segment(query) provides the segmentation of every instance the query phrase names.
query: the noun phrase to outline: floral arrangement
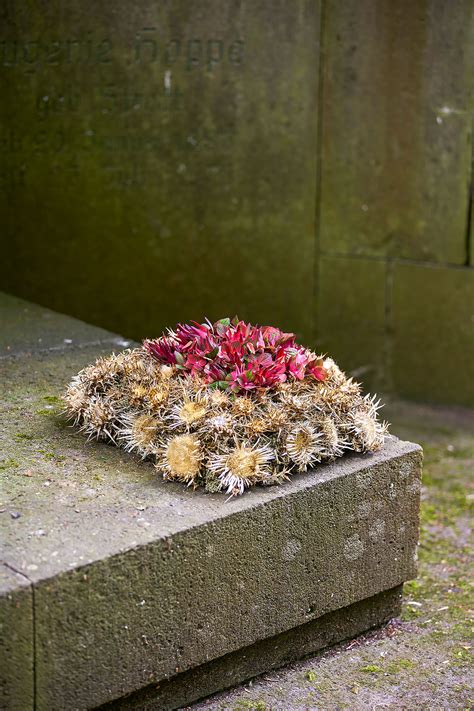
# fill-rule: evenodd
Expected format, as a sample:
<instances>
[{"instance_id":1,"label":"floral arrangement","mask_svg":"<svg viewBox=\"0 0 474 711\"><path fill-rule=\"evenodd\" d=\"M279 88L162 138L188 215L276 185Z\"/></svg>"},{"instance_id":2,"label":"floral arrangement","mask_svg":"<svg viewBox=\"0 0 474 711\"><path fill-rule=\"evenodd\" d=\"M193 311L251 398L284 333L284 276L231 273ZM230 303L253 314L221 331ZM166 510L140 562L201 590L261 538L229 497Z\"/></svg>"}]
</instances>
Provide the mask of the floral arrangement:
<instances>
[{"instance_id":1,"label":"floral arrangement","mask_svg":"<svg viewBox=\"0 0 474 711\"><path fill-rule=\"evenodd\" d=\"M345 451L369 452L381 449L388 426L377 418L378 403L374 397L362 395L360 385L345 376L332 359L319 356L296 342L294 334L270 326L262 327L227 318L214 322L181 324L155 340L145 340L142 346L103 358L79 372L71 382L64 396L67 414L88 437L105 440L153 461L165 479L179 481L191 486L203 486L210 492L224 491L233 496L256 484L268 485L281 483L291 475L343 455Z\"/></svg>"}]
</instances>

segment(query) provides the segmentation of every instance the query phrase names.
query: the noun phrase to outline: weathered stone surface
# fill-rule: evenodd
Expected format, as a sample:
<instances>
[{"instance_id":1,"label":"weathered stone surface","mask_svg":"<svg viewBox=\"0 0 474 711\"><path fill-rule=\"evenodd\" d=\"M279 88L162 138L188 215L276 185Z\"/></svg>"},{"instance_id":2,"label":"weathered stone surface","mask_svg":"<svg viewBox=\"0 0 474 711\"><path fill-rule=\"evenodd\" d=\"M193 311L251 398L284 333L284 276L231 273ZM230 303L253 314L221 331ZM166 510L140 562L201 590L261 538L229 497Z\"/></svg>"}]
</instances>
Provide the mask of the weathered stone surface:
<instances>
[{"instance_id":1,"label":"weathered stone surface","mask_svg":"<svg viewBox=\"0 0 474 711\"><path fill-rule=\"evenodd\" d=\"M89 442L63 423L57 398L72 374L103 350L103 346L88 346L68 352L45 351L26 357L0 359L2 425L0 430L2 479L0 523L3 561L30 580L34 593L35 700L37 709L88 708L116 699L175 676L170 697L181 699L179 673L195 674L197 688L211 691L237 678L221 660L215 668L201 667L232 653L237 667L247 676L246 659L256 652L245 648L282 634L291 636L274 655L261 652L270 667L297 653L296 628L302 629L304 651L336 639L338 630L345 636L381 621L395 609L398 591L381 596L415 574L420 466L420 447L390 438L384 450L376 455L348 457L298 477L282 487L255 490L226 503L225 496L194 492L157 478L152 466L109 446ZM57 315L54 340L69 331L70 322ZM320 617L335 612L334 629ZM343 608L359 603L344 623ZM300 626L315 622L309 633Z\"/></svg>"},{"instance_id":2,"label":"weathered stone surface","mask_svg":"<svg viewBox=\"0 0 474 711\"><path fill-rule=\"evenodd\" d=\"M393 353L392 357L395 389L400 394L409 398L437 402L449 402L474 407L474 381L472 377L472 369L474 349L474 268L459 268L439 267L410 264L397 264L394 268L393 303Z\"/></svg>"},{"instance_id":3,"label":"weathered stone surface","mask_svg":"<svg viewBox=\"0 0 474 711\"><path fill-rule=\"evenodd\" d=\"M33 665L34 661L33 622L33 598L31 584L25 576L16 572L4 564L0 564L0 709L32 709L34 705L34 680Z\"/></svg>"},{"instance_id":4,"label":"weathered stone surface","mask_svg":"<svg viewBox=\"0 0 474 711\"><path fill-rule=\"evenodd\" d=\"M0 111L2 156L0 212L5 243L2 249L2 288L136 338L154 334L180 320L217 318L237 312L244 319L276 324L311 338L313 279L320 1L307 0L279 3L207 0L194 4L186 0L157 2L72 2L27 3L13 0L0 8L0 71L3 95Z\"/></svg>"},{"instance_id":5,"label":"weathered stone surface","mask_svg":"<svg viewBox=\"0 0 474 711\"><path fill-rule=\"evenodd\" d=\"M387 265L382 261L340 257L322 257L319 263L317 337L318 349L331 355L344 371L354 373L355 380L362 380L366 388L378 388L384 383L383 372L386 347L385 298L385 288Z\"/></svg>"},{"instance_id":6,"label":"weathered stone surface","mask_svg":"<svg viewBox=\"0 0 474 711\"><path fill-rule=\"evenodd\" d=\"M58 318L58 314L51 310L0 291L0 357L51 351L65 351L92 346L121 349L130 343L117 335L64 315Z\"/></svg>"},{"instance_id":7,"label":"weathered stone surface","mask_svg":"<svg viewBox=\"0 0 474 711\"><path fill-rule=\"evenodd\" d=\"M143 711L156 711L181 707L206 696L223 687L230 687L239 681L251 678L258 674L293 662L321 648L342 640L351 638L398 615L402 596L402 585L328 614L273 637L261 640L250 646L175 676L156 685L152 684L137 693L101 707L105 709L139 709Z\"/></svg>"},{"instance_id":8,"label":"weathered stone surface","mask_svg":"<svg viewBox=\"0 0 474 711\"><path fill-rule=\"evenodd\" d=\"M469 239L470 245L470 254L467 255L467 260L470 265L474 267L474 178L474 110L473 108L473 114L472 118L473 128L471 135L472 164L471 173L471 180L470 201L471 199L470 208L470 227Z\"/></svg>"},{"instance_id":9,"label":"weathered stone surface","mask_svg":"<svg viewBox=\"0 0 474 711\"><path fill-rule=\"evenodd\" d=\"M366 255L388 255L405 258L465 264L471 157L469 141L472 127L473 87L473 17L471 1L414 3L409 0L394 3L389 0L346 0L328 3L325 14L324 35L320 244L323 252Z\"/></svg>"}]
</instances>

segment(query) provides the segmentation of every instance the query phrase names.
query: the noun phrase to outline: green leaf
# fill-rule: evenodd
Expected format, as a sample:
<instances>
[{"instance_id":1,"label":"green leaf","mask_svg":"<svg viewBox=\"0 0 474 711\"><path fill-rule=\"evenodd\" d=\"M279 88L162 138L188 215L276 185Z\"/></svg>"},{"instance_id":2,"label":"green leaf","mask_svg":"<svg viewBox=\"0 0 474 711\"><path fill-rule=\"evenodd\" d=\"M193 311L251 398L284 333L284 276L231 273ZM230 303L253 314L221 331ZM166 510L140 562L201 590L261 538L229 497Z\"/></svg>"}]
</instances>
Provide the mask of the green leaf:
<instances>
[{"instance_id":1,"label":"green leaf","mask_svg":"<svg viewBox=\"0 0 474 711\"><path fill-rule=\"evenodd\" d=\"M229 326L231 322L230 318L227 317L227 318L220 319L218 322L220 324L222 324L226 326Z\"/></svg>"},{"instance_id":2,"label":"green leaf","mask_svg":"<svg viewBox=\"0 0 474 711\"><path fill-rule=\"evenodd\" d=\"M223 381L213 381L209 386L209 388L214 389L220 389L224 390L228 388L230 384L229 382Z\"/></svg>"},{"instance_id":3,"label":"green leaf","mask_svg":"<svg viewBox=\"0 0 474 711\"><path fill-rule=\"evenodd\" d=\"M206 358L212 360L217 356L218 352L218 347L215 347L215 348L208 353L207 352Z\"/></svg>"}]
</instances>

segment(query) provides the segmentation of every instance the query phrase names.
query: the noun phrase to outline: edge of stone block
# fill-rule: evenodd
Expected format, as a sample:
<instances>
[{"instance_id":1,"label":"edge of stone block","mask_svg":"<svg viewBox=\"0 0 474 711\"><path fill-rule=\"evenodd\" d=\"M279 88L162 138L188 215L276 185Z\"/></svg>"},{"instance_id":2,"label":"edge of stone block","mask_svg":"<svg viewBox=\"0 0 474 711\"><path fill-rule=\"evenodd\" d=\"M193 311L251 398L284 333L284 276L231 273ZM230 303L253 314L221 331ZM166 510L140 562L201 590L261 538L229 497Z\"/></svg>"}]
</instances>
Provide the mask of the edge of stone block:
<instances>
[{"instance_id":1,"label":"edge of stone block","mask_svg":"<svg viewBox=\"0 0 474 711\"><path fill-rule=\"evenodd\" d=\"M187 670L157 684L152 684L124 697L113 700L96 708L101 711L118 711L132 709L143 711L169 711L183 707L267 672L294 662L332 645L342 642L386 623L399 614L401 607L403 584L325 614L315 619L274 636L259 641L201 665Z\"/></svg>"}]
</instances>

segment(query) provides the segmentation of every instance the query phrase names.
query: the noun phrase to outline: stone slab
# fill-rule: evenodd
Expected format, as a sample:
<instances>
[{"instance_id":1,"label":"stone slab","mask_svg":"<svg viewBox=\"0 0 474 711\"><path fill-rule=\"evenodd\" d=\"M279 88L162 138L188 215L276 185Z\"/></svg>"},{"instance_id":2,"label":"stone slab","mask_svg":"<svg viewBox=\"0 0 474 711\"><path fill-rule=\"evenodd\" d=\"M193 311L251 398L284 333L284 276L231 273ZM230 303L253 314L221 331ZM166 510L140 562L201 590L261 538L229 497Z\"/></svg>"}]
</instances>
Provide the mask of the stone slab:
<instances>
[{"instance_id":1,"label":"stone slab","mask_svg":"<svg viewBox=\"0 0 474 711\"><path fill-rule=\"evenodd\" d=\"M473 14L470 0L421 3L404 0L394 3L390 0L338 0L327 4L324 25L320 245L324 253L394 257L465 265L468 224L473 94Z\"/></svg>"},{"instance_id":2,"label":"stone slab","mask_svg":"<svg viewBox=\"0 0 474 711\"><path fill-rule=\"evenodd\" d=\"M387 265L382 261L345 257L321 257L319 264L318 293L317 341L319 350L330 354L343 370L351 374L368 389L377 389L385 385L386 351L386 281Z\"/></svg>"},{"instance_id":3,"label":"stone slab","mask_svg":"<svg viewBox=\"0 0 474 711\"><path fill-rule=\"evenodd\" d=\"M392 358L395 390L402 396L421 401L444 402L470 407L474 407L474 381L472 377L474 346L474 267L457 268L441 267L407 264L396 264L394 268L392 319L393 343Z\"/></svg>"},{"instance_id":4,"label":"stone slab","mask_svg":"<svg viewBox=\"0 0 474 711\"><path fill-rule=\"evenodd\" d=\"M5 710L26 709L34 709L34 645L33 594L31 582L23 575L0 563L0 708Z\"/></svg>"},{"instance_id":5,"label":"stone slab","mask_svg":"<svg viewBox=\"0 0 474 711\"><path fill-rule=\"evenodd\" d=\"M64 315L59 318L57 313L51 310L0 291L0 357L54 351L71 351L77 348L94 347L104 346L110 348L122 349L131 343L120 336Z\"/></svg>"},{"instance_id":6,"label":"stone slab","mask_svg":"<svg viewBox=\"0 0 474 711\"><path fill-rule=\"evenodd\" d=\"M198 3L181 0L118 2L70 0L66 8L57 0L41 4L12 0L0 8L0 74L3 98L0 108L0 144L3 148L0 175L0 216L4 241L2 249L2 281L4 289L133 337L153 336L176 321L233 315L294 330L308 341L312 336L312 309L300 307L311 302L314 284L314 202L316 186L320 0L295 0L291 3L206 0Z\"/></svg>"},{"instance_id":7,"label":"stone slab","mask_svg":"<svg viewBox=\"0 0 474 711\"><path fill-rule=\"evenodd\" d=\"M257 489L227 503L224 496L191 491L157 478L152 467L110 446L89 442L64 423L57 398L72 375L105 348L97 345L67 351L44 351L28 356L1 359L1 465L0 519L3 562L31 583L34 599L35 708L89 708L115 700L175 677L173 694L179 697L179 675L217 661L229 654L248 656L253 645L289 632L361 601L360 616L354 627L344 627L344 636L366 624L365 610L380 610L369 614L370 625L382 621L394 605L389 594L386 605L374 596L397 587L415 574L420 466L420 447L391 438L382 452L368 456L355 455L294 478L286 486ZM213 690L227 684L228 672L213 671L213 683L201 688ZM324 643L323 622L310 636L316 646ZM56 315L56 338L71 325ZM297 654L296 633L288 653ZM7 634L18 634L14 617ZM242 661L242 675L249 673Z\"/></svg>"},{"instance_id":8,"label":"stone slab","mask_svg":"<svg viewBox=\"0 0 474 711\"><path fill-rule=\"evenodd\" d=\"M153 684L134 694L101 706L102 710L137 709L144 711L166 711L187 705L194 701L207 696L224 687L229 687L260 674L296 661L322 648L352 637L388 621L399 614L402 597L402 585L351 605L335 611L276 636L261 640L250 646L175 676L158 684Z\"/></svg>"}]
</instances>

